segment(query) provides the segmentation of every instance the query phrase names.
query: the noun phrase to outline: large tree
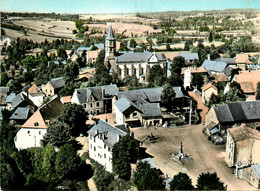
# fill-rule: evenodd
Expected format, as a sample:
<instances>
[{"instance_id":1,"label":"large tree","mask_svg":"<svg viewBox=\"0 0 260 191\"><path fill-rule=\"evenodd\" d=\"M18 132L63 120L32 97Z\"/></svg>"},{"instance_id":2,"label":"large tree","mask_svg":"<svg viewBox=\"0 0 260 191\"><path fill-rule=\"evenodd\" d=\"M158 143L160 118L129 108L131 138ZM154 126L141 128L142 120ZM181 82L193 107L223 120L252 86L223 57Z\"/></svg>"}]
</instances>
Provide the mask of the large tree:
<instances>
[{"instance_id":1,"label":"large tree","mask_svg":"<svg viewBox=\"0 0 260 191\"><path fill-rule=\"evenodd\" d=\"M194 188L192 184L192 181L189 176L185 173L180 172L176 175L175 175L170 183L170 186L171 190L193 190Z\"/></svg>"},{"instance_id":2,"label":"large tree","mask_svg":"<svg viewBox=\"0 0 260 191\"><path fill-rule=\"evenodd\" d=\"M113 171L117 174L122 178L126 180L129 180L131 175L131 170L130 163L135 163L137 160L139 156L139 149L138 142L130 136L128 135L127 135L123 137L113 146L112 153L112 159Z\"/></svg>"},{"instance_id":3,"label":"large tree","mask_svg":"<svg viewBox=\"0 0 260 191\"><path fill-rule=\"evenodd\" d=\"M163 70L160 65L154 65L149 71L149 73L148 82L154 84L154 86L159 86L163 85L166 81L166 76L165 78Z\"/></svg>"},{"instance_id":4,"label":"large tree","mask_svg":"<svg viewBox=\"0 0 260 191\"><path fill-rule=\"evenodd\" d=\"M146 162L139 162L137 166L136 172L134 174L134 182L138 189L141 190L159 190L163 189L163 180L160 176L160 173L155 169L150 167L152 166Z\"/></svg>"},{"instance_id":5,"label":"large tree","mask_svg":"<svg viewBox=\"0 0 260 191\"><path fill-rule=\"evenodd\" d=\"M174 58L172 64L171 73L174 73L181 74L181 71L182 69L185 65L185 61L184 57L178 56Z\"/></svg>"},{"instance_id":6,"label":"large tree","mask_svg":"<svg viewBox=\"0 0 260 191\"><path fill-rule=\"evenodd\" d=\"M80 158L77 154L77 153L72 146L73 145L67 144L66 144L61 147L60 148L57 154L55 162L55 167L56 173L59 179L68 178L72 179L76 172L80 166L81 162Z\"/></svg>"},{"instance_id":7,"label":"large tree","mask_svg":"<svg viewBox=\"0 0 260 191\"><path fill-rule=\"evenodd\" d=\"M220 181L220 180L216 173L212 173L206 172L208 173L201 173L198 178L197 181L197 189L200 190L224 190L224 183Z\"/></svg>"},{"instance_id":8,"label":"large tree","mask_svg":"<svg viewBox=\"0 0 260 191\"><path fill-rule=\"evenodd\" d=\"M174 107L175 97L176 94L174 90L170 84L165 84L163 87L161 96L161 100L162 106L166 107L169 111L170 110Z\"/></svg>"},{"instance_id":9,"label":"large tree","mask_svg":"<svg viewBox=\"0 0 260 191\"><path fill-rule=\"evenodd\" d=\"M200 90L204 83L204 79L202 74L198 73L194 73L196 74L193 74L191 84L192 86L198 88L196 89Z\"/></svg>"}]
</instances>

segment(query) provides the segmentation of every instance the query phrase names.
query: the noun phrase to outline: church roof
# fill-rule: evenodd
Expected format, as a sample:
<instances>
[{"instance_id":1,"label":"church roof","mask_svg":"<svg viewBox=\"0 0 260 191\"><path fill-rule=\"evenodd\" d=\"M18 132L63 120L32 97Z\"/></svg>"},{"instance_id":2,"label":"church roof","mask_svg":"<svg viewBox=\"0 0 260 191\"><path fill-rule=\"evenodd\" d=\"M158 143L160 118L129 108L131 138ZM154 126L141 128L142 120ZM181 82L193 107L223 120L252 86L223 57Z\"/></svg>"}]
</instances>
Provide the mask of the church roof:
<instances>
[{"instance_id":1,"label":"church roof","mask_svg":"<svg viewBox=\"0 0 260 191\"><path fill-rule=\"evenodd\" d=\"M154 53L148 52L140 52L142 53L138 52L139 53L135 52L133 53L125 53L117 57L117 62L148 62L150 58L151 58ZM159 62L160 61L166 61L166 60L165 56L161 55L163 54L155 53L155 55Z\"/></svg>"},{"instance_id":2,"label":"church roof","mask_svg":"<svg viewBox=\"0 0 260 191\"><path fill-rule=\"evenodd\" d=\"M111 40L115 39L114 36L114 35L111 24L110 24L108 32L106 38L106 40Z\"/></svg>"}]
</instances>

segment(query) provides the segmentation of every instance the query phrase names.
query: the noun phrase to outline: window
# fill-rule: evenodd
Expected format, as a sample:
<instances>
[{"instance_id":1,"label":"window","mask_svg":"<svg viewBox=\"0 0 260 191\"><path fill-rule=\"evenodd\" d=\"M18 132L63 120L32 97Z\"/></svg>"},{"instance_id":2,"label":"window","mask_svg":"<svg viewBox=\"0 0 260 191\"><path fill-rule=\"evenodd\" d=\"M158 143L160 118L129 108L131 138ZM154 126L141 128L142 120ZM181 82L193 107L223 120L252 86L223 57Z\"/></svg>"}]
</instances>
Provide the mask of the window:
<instances>
[{"instance_id":1,"label":"window","mask_svg":"<svg viewBox=\"0 0 260 191\"><path fill-rule=\"evenodd\" d=\"M94 151L96 151L96 147L94 145Z\"/></svg>"},{"instance_id":2,"label":"window","mask_svg":"<svg viewBox=\"0 0 260 191\"><path fill-rule=\"evenodd\" d=\"M87 108L87 104L83 104L83 107L86 108Z\"/></svg>"},{"instance_id":3,"label":"window","mask_svg":"<svg viewBox=\"0 0 260 191\"><path fill-rule=\"evenodd\" d=\"M41 131L39 131L39 135L41 135Z\"/></svg>"},{"instance_id":4,"label":"window","mask_svg":"<svg viewBox=\"0 0 260 191\"><path fill-rule=\"evenodd\" d=\"M97 111L96 109L96 113L99 114L100 112L99 108Z\"/></svg>"},{"instance_id":5,"label":"window","mask_svg":"<svg viewBox=\"0 0 260 191\"><path fill-rule=\"evenodd\" d=\"M106 158L106 154L104 154L104 158Z\"/></svg>"},{"instance_id":6,"label":"window","mask_svg":"<svg viewBox=\"0 0 260 191\"><path fill-rule=\"evenodd\" d=\"M93 115L93 111L91 109L90 114Z\"/></svg>"},{"instance_id":7,"label":"window","mask_svg":"<svg viewBox=\"0 0 260 191\"><path fill-rule=\"evenodd\" d=\"M92 144L90 144L90 148L92 149Z\"/></svg>"},{"instance_id":8,"label":"window","mask_svg":"<svg viewBox=\"0 0 260 191\"><path fill-rule=\"evenodd\" d=\"M39 124L40 123L36 122L35 121L34 126L39 126Z\"/></svg>"},{"instance_id":9,"label":"window","mask_svg":"<svg viewBox=\"0 0 260 191\"><path fill-rule=\"evenodd\" d=\"M92 140L92 135L90 135L90 140Z\"/></svg>"},{"instance_id":10,"label":"window","mask_svg":"<svg viewBox=\"0 0 260 191\"><path fill-rule=\"evenodd\" d=\"M136 118L137 116L137 112L134 112L133 114L133 118Z\"/></svg>"},{"instance_id":11,"label":"window","mask_svg":"<svg viewBox=\"0 0 260 191\"><path fill-rule=\"evenodd\" d=\"M90 103L90 108L94 107L93 106L93 103Z\"/></svg>"},{"instance_id":12,"label":"window","mask_svg":"<svg viewBox=\"0 0 260 191\"><path fill-rule=\"evenodd\" d=\"M28 134L30 134L30 131L28 131Z\"/></svg>"},{"instance_id":13,"label":"window","mask_svg":"<svg viewBox=\"0 0 260 191\"><path fill-rule=\"evenodd\" d=\"M96 102L96 107L99 107L100 105L100 103L98 102Z\"/></svg>"},{"instance_id":14,"label":"window","mask_svg":"<svg viewBox=\"0 0 260 191\"><path fill-rule=\"evenodd\" d=\"M104 143L104 149L106 149L106 145Z\"/></svg>"}]
</instances>

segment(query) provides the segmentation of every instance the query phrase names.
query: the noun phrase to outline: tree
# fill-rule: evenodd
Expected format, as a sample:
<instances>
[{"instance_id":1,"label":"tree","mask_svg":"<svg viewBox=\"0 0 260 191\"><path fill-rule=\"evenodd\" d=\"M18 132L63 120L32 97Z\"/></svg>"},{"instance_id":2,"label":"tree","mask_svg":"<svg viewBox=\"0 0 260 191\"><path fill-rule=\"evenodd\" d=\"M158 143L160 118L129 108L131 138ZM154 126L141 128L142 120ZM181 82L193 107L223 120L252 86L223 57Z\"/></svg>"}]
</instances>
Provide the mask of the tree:
<instances>
[{"instance_id":1,"label":"tree","mask_svg":"<svg viewBox=\"0 0 260 191\"><path fill-rule=\"evenodd\" d=\"M115 144L114 145L112 149L112 161L113 171L125 180L129 180L131 175L131 170L130 163L135 163L137 160L139 156L139 149L137 141L132 138L131 136L127 135L123 137Z\"/></svg>"},{"instance_id":2,"label":"tree","mask_svg":"<svg viewBox=\"0 0 260 191\"><path fill-rule=\"evenodd\" d=\"M165 78L163 70L160 65L154 65L149 71L148 81L149 83L153 83L156 86L161 86L163 82L164 84L166 80L166 76ZM160 80L161 79L163 80Z\"/></svg>"},{"instance_id":3,"label":"tree","mask_svg":"<svg viewBox=\"0 0 260 191\"><path fill-rule=\"evenodd\" d=\"M171 48L169 44L166 44L166 49L167 51L171 51Z\"/></svg>"},{"instance_id":4,"label":"tree","mask_svg":"<svg viewBox=\"0 0 260 191\"><path fill-rule=\"evenodd\" d=\"M201 173L198 178L197 181L197 189L200 190L224 190L224 183L220 181L219 176L218 178L216 173L212 173L206 172L208 173Z\"/></svg>"},{"instance_id":5,"label":"tree","mask_svg":"<svg viewBox=\"0 0 260 191\"><path fill-rule=\"evenodd\" d=\"M158 170L152 168L149 166L151 165L146 162L139 162L137 166L136 172L134 174L134 182L138 189L141 190L159 190L163 189L163 179L161 178L159 173Z\"/></svg>"},{"instance_id":6,"label":"tree","mask_svg":"<svg viewBox=\"0 0 260 191\"><path fill-rule=\"evenodd\" d=\"M181 71L182 69L185 65L185 59L183 57L179 56L178 56L174 58L172 64L171 73L174 73L181 74Z\"/></svg>"},{"instance_id":7,"label":"tree","mask_svg":"<svg viewBox=\"0 0 260 191\"><path fill-rule=\"evenodd\" d=\"M22 88L21 82L20 84L19 81L16 79L13 80L12 78L11 81L10 79L6 86L9 87L9 91L12 92L19 92Z\"/></svg>"},{"instance_id":8,"label":"tree","mask_svg":"<svg viewBox=\"0 0 260 191\"><path fill-rule=\"evenodd\" d=\"M210 107L214 104L217 104L221 102L222 101L219 95L215 95L214 92L210 97L209 102L207 104L208 107Z\"/></svg>"},{"instance_id":9,"label":"tree","mask_svg":"<svg viewBox=\"0 0 260 191\"><path fill-rule=\"evenodd\" d=\"M131 39L130 42L130 47L132 48L136 48L137 43L136 42L134 39Z\"/></svg>"},{"instance_id":10,"label":"tree","mask_svg":"<svg viewBox=\"0 0 260 191\"><path fill-rule=\"evenodd\" d=\"M83 133L85 128L86 128L86 124L85 123L87 119L87 114L84 109L83 106L75 104L68 104L70 105L65 105L59 118L59 120L52 124L50 126L47 131L46 135L44 137L44 142L46 143L50 143L54 146L60 147L65 144L69 142L74 143L75 138L79 136L81 132L82 133Z\"/></svg>"},{"instance_id":11,"label":"tree","mask_svg":"<svg viewBox=\"0 0 260 191\"><path fill-rule=\"evenodd\" d=\"M180 172L176 175L175 175L170 183L170 186L171 190L193 190L194 188L192 184L192 181L189 176L185 173Z\"/></svg>"},{"instance_id":12,"label":"tree","mask_svg":"<svg viewBox=\"0 0 260 191\"><path fill-rule=\"evenodd\" d=\"M130 89L136 89L140 87L141 86L138 80L135 75L129 76L130 75L126 76L123 80L124 85L128 87Z\"/></svg>"},{"instance_id":13,"label":"tree","mask_svg":"<svg viewBox=\"0 0 260 191\"><path fill-rule=\"evenodd\" d=\"M8 75L6 73L2 73L1 76L1 81L0 79L1 85L2 86L6 86L9 80Z\"/></svg>"},{"instance_id":14,"label":"tree","mask_svg":"<svg viewBox=\"0 0 260 191\"><path fill-rule=\"evenodd\" d=\"M211 31L209 32L208 41L211 42L213 41L213 32Z\"/></svg>"},{"instance_id":15,"label":"tree","mask_svg":"<svg viewBox=\"0 0 260 191\"><path fill-rule=\"evenodd\" d=\"M161 100L162 105L168 109L169 110L171 110L174 106L175 96L176 94L174 90L170 84L165 84L163 87L162 91Z\"/></svg>"},{"instance_id":16,"label":"tree","mask_svg":"<svg viewBox=\"0 0 260 191\"><path fill-rule=\"evenodd\" d=\"M216 50L215 50L211 52L210 55L210 59L213 60L217 60L215 59L220 58L220 56Z\"/></svg>"},{"instance_id":17,"label":"tree","mask_svg":"<svg viewBox=\"0 0 260 191\"><path fill-rule=\"evenodd\" d=\"M204 79L202 74L198 73L194 73L196 74L193 74L191 84L192 86L198 88L196 89L200 90L204 83Z\"/></svg>"},{"instance_id":18,"label":"tree","mask_svg":"<svg viewBox=\"0 0 260 191\"><path fill-rule=\"evenodd\" d=\"M260 100L260 82L258 82L257 85L256 100Z\"/></svg>"},{"instance_id":19,"label":"tree","mask_svg":"<svg viewBox=\"0 0 260 191\"><path fill-rule=\"evenodd\" d=\"M77 153L72 146L73 145L68 144L64 144L66 145L61 146L57 154L55 162L55 167L56 173L58 177L60 180L70 178L68 179L73 179L73 176L75 176L75 172L77 171L80 166L81 162L80 158L77 154Z\"/></svg>"},{"instance_id":20,"label":"tree","mask_svg":"<svg viewBox=\"0 0 260 191\"><path fill-rule=\"evenodd\" d=\"M26 68L27 71L30 71L34 68L39 65L39 60L32 56L28 56L22 60L21 63L22 64L24 68Z\"/></svg>"}]
</instances>

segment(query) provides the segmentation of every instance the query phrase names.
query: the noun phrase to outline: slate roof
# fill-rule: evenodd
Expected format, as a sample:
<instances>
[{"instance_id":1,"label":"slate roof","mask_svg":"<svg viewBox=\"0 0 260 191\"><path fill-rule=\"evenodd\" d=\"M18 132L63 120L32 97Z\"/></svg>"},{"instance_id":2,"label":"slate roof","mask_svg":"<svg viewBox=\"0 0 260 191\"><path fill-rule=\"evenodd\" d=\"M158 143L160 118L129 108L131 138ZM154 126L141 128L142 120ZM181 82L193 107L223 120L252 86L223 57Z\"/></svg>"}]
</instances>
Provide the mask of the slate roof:
<instances>
[{"instance_id":1,"label":"slate roof","mask_svg":"<svg viewBox=\"0 0 260 191\"><path fill-rule=\"evenodd\" d=\"M118 92L117 85L113 84L111 85L102 86L94 87L89 87L82 89L78 89L74 91L76 91L76 95L79 101L79 103L84 103L88 102L91 94L96 100L100 100L108 98L106 97L111 97L115 95L118 95ZM104 92L104 96L103 94Z\"/></svg>"},{"instance_id":2,"label":"slate roof","mask_svg":"<svg viewBox=\"0 0 260 191\"><path fill-rule=\"evenodd\" d=\"M109 26L108 32L106 38L106 40L111 40L115 39L114 36L113 30L111 24Z\"/></svg>"},{"instance_id":3,"label":"slate roof","mask_svg":"<svg viewBox=\"0 0 260 191\"><path fill-rule=\"evenodd\" d=\"M122 97L126 97L131 101L136 101L140 99L143 99L150 102L159 102L161 101L162 87L156 87L154 88L149 88L132 90L124 91L118 93L118 97L120 98ZM173 87L173 88L175 92L176 93L175 98L179 98L184 97L184 95L181 89L181 87L177 86L178 87Z\"/></svg>"},{"instance_id":4,"label":"slate roof","mask_svg":"<svg viewBox=\"0 0 260 191\"><path fill-rule=\"evenodd\" d=\"M233 116L232 115L229 109L228 105L217 105L219 106L214 106L214 109L216 113L217 117L220 123L221 122L234 122Z\"/></svg>"},{"instance_id":5,"label":"slate roof","mask_svg":"<svg viewBox=\"0 0 260 191\"><path fill-rule=\"evenodd\" d=\"M80 51L84 51L84 50L88 51L92 48L90 47L78 47L76 51L76 52Z\"/></svg>"},{"instance_id":6,"label":"slate roof","mask_svg":"<svg viewBox=\"0 0 260 191\"><path fill-rule=\"evenodd\" d=\"M217 58L216 61L224 62L228 64L236 64L236 58Z\"/></svg>"},{"instance_id":7,"label":"slate roof","mask_svg":"<svg viewBox=\"0 0 260 191\"><path fill-rule=\"evenodd\" d=\"M14 98L16 97L15 93L11 93L11 94L7 96L6 101L6 103L11 103Z\"/></svg>"},{"instance_id":8,"label":"slate roof","mask_svg":"<svg viewBox=\"0 0 260 191\"><path fill-rule=\"evenodd\" d=\"M9 92L9 88L7 87L0 87L0 94L7 94Z\"/></svg>"},{"instance_id":9,"label":"slate roof","mask_svg":"<svg viewBox=\"0 0 260 191\"><path fill-rule=\"evenodd\" d=\"M29 108L25 107L18 107L15 111L10 118L12 120L26 120L28 116L29 110Z\"/></svg>"},{"instance_id":10,"label":"slate roof","mask_svg":"<svg viewBox=\"0 0 260 191\"><path fill-rule=\"evenodd\" d=\"M97 43L99 44L94 44L94 46L95 46L99 49L104 49L104 43Z\"/></svg>"},{"instance_id":11,"label":"slate roof","mask_svg":"<svg viewBox=\"0 0 260 191\"><path fill-rule=\"evenodd\" d=\"M227 66L223 71L226 76L230 76L232 72L233 68L232 68L229 66Z\"/></svg>"},{"instance_id":12,"label":"slate roof","mask_svg":"<svg viewBox=\"0 0 260 191\"><path fill-rule=\"evenodd\" d=\"M140 162L147 162L150 166L152 168L157 168L156 164L154 162L152 159L153 158L148 157L150 158L145 158L140 160Z\"/></svg>"},{"instance_id":13,"label":"slate roof","mask_svg":"<svg viewBox=\"0 0 260 191\"><path fill-rule=\"evenodd\" d=\"M117 57L116 58L116 62L148 62L150 58L151 58L154 53L148 52L136 52L132 53L125 53ZM166 59L164 55L157 53L155 53L155 55L159 61L166 61Z\"/></svg>"},{"instance_id":14,"label":"slate roof","mask_svg":"<svg viewBox=\"0 0 260 191\"><path fill-rule=\"evenodd\" d=\"M184 57L185 60L199 60L198 53L187 53L181 52L183 53L179 53L179 56Z\"/></svg>"},{"instance_id":15,"label":"slate roof","mask_svg":"<svg viewBox=\"0 0 260 191\"><path fill-rule=\"evenodd\" d=\"M203 66L206 70L211 71L219 72L223 72L223 70L227 67L227 63L223 62L213 61L209 60L205 60L202 65L202 68Z\"/></svg>"},{"instance_id":16,"label":"slate roof","mask_svg":"<svg viewBox=\"0 0 260 191\"><path fill-rule=\"evenodd\" d=\"M135 109L140 111L136 105L130 101L125 97L123 97L121 98L115 102L115 104L119 110L119 111L123 113L125 111L129 108L132 107L136 108Z\"/></svg>"},{"instance_id":17,"label":"slate roof","mask_svg":"<svg viewBox=\"0 0 260 191\"><path fill-rule=\"evenodd\" d=\"M260 120L260 101L256 100L258 101L248 101L240 102L230 103L223 105L217 105L213 106L217 116L219 122L247 122Z\"/></svg>"},{"instance_id":18,"label":"slate roof","mask_svg":"<svg viewBox=\"0 0 260 191\"><path fill-rule=\"evenodd\" d=\"M96 124L88 131L89 135L96 136L100 134L103 134L104 136L104 140L103 138L104 143L110 147L112 147L117 141L118 143L118 136L120 136L122 137L130 133L129 129L125 128L121 125L119 129L117 126L113 126L110 124L102 120L99 120L97 124Z\"/></svg>"},{"instance_id":19,"label":"slate roof","mask_svg":"<svg viewBox=\"0 0 260 191\"><path fill-rule=\"evenodd\" d=\"M18 106L20 104L25 100L25 96L21 93L19 93L19 94L15 96L15 97L12 101L12 107L14 107L14 108Z\"/></svg>"},{"instance_id":20,"label":"slate roof","mask_svg":"<svg viewBox=\"0 0 260 191\"><path fill-rule=\"evenodd\" d=\"M260 179L260 163L256 164L255 164L251 166L253 171L254 172L256 177L258 178L256 179Z\"/></svg>"},{"instance_id":21,"label":"slate roof","mask_svg":"<svg viewBox=\"0 0 260 191\"><path fill-rule=\"evenodd\" d=\"M52 86L55 90L56 89L59 88L64 87L65 83L65 82L62 77L57 78L51 79L51 81L49 82Z\"/></svg>"},{"instance_id":22,"label":"slate roof","mask_svg":"<svg viewBox=\"0 0 260 191\"><path fill-rule=\"evenodd\" d=\"M162 114L160 108L159 103L149 103L145 104L139 106L141 107L139 107L142 112L141 115L144 117L158 117L162 116Z\"/></svg>"}]
</instances>

